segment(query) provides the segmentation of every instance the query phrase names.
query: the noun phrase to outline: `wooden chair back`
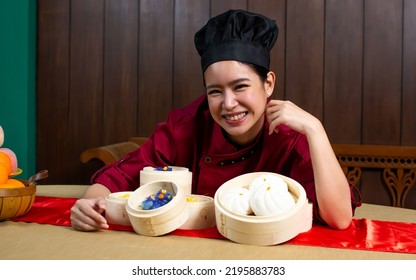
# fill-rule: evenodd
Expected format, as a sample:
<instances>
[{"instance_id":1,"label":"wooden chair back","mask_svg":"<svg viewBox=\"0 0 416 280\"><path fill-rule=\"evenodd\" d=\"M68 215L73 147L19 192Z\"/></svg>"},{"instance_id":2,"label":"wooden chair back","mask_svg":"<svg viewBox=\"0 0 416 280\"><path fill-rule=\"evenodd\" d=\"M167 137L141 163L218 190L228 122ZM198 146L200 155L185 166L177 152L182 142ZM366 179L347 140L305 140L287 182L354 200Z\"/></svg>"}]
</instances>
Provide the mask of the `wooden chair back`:
<instances>
[{"instance_id":1,"label":"wooden chair back","mask_svg":"<svg viewBox=\"0 0 416 280\"><path fill-rule=\"evenodd\" d=\"M131 151L137 148L145 142L148 139L144 137L134 137L125 142L117 143L104 146L96 147L88 149L81 153L80 160L81 158L81 162L86 163L93 159L99 160L105 165L116 161L122 158L126 154Z\"/></svg>"},{"instance_id":2,"label":"wooden chair back","mask_svg":"<svg viewBox=\"0 0 416 280\"><path fill-rule=\"evenodd\" d=\"M410 191L416 184L416 147L402 146L363 145L357 144L333 144L332 147L343 170L347 177L352 183L357 185L359 183L363 169L368 168L382 170L383 182L386 185L392 200L392 206L399 207L403 207L407 196Z\"/></svg>"}]
</instances>

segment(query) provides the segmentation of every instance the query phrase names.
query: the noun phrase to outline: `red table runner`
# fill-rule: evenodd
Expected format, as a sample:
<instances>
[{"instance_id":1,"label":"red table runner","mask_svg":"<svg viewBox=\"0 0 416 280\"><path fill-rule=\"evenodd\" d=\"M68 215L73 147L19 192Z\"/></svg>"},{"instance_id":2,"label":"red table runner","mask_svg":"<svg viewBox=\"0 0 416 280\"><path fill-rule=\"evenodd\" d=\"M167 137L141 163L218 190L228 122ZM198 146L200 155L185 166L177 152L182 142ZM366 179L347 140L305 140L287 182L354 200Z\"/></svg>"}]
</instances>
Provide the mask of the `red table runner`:
<instances>
[{"instance_id":1,"label":"red table runner","mask_svg":"<svg viewBox=\"0 0 416 280\"><path fill-rule=\"evenodd\" d=\"M334 230L324 226L318 225L314 225L310 231L303 233L284 243L289 244L351 249L368 250L388 252L409 253L416 254L416 224L412 223L383 221L366 219L353 219L350 227L345 230ZM71 227L70 216L70 209L78 198L62 198L54 197L36 196L35 201L30 211L23 216L11 219L11 221L20 222L33 222L41 224L48 224ZM174 235L210 238L225 239L218 231L215 227L207 229L199 230L176 230L168 234ZM116 225L110 225L109 230L116 230L133 231L132 227Z\"/></svg>"}]
</instances>

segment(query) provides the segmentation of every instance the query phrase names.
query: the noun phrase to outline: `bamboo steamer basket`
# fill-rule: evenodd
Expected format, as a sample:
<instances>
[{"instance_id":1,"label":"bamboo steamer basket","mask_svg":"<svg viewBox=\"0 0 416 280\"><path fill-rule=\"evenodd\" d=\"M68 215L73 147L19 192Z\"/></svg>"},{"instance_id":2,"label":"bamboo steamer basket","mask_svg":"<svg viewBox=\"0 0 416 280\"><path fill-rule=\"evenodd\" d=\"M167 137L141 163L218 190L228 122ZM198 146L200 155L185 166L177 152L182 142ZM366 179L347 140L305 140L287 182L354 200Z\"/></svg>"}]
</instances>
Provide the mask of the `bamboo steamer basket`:
<instances>
[{"instance_id":1,"label":"bamboo steamer basket","mask_svg":"<svg viewBox=\"0 0 416 280\"><path fill-rule=\"evenodd\" d=\"M165 171L157 170L153 167L148 166L143 168L140 172L140 184L141 186L145 184L149 183L153 181L170 181L175 183L178 187L182 189L184 194L191 194L192 188L192 172L190 172L188 168L175 166L167 166L173 170L169 171Z\"/></svg>"},{"instance_id":2,"label":"bamboo steamer basket","mask_svg":"<svg viewBox=\"0 0 416 280\"><path fill-rule=\"evenodd\" d=\"M143 185L134 191L130 196L126 204L126 209L132 226L135 232L141 235L150 236L158 236L166 234L182 226L187 220L189 216L188 206L185 195L184 190L178 187L176 183L169 181L154 181ZM147 210L143 210L140 203L148 197L157 193L161 189L165 189L173 195L172 200L163 206L155 209Z\"/></svg>"},{"instance_id":3,"label":"bamboo steamer basket","mask_svg":"<svg viewBox=\"0 0 416 280\"><path fill-rule=\"evenodd\" d=\"M131 224L128 214L125 207L129 197L134 192L116 192L109 194L106 198L106 204L105 217L108 223L112 224L116 224L130 226Z\"/></svg>"},{"instance_id":4,"label":"bamboo steamer basket","mask_svg":"<svg viewBox=\"0 0 416 280\"><path fill-rule=\"evenodd\" d=\"M279 174L267 172L255 172L238 176L224 183L217 191L214 196L216 223L218 231L226 238L237 243L252 245L276 245L287 241L295 237L300 233L310 230L312 226L312 204L308 203L305 190L298 182L288 177ZM279 176L288 184L288 188L295 201L295 205L288 210L280 214L265 216L243 215L235 213L227 209L227 206L223 204L221 198L224 193L231 189L239 187L248 187L250 183L261 175L268 175Z\"/></svg>"},{"instance_id":5,"label":"bamboo steamer basket","mask_svg":"<svg viewBox=\"0 0 416 280\"><path fill-rule=\"evenodd\" d=\"M189 212L189 216L187 220L179 229L192 229L192 230L209 228L214 227L216 223L215 218L215 210L214 201L212 197L205 196L201 195L191 194L193 195L187 195L187 200Z\"/></svg>"},{"instance_id":6,"label":"bamboo steamer basket","mask_svg":"<svg viewBox=\"0 0 416 280\"><path fill-rule=\"evenodd\" d=\"M28 183L30 182L23 180L19 180L25 184L25 187L17 188L0 188L0 221L6 220L12 218L21 216L27 213L31 208L33 204L35 199L36 189L36 183L34 182Z\"/></svg>"}]
</instances>

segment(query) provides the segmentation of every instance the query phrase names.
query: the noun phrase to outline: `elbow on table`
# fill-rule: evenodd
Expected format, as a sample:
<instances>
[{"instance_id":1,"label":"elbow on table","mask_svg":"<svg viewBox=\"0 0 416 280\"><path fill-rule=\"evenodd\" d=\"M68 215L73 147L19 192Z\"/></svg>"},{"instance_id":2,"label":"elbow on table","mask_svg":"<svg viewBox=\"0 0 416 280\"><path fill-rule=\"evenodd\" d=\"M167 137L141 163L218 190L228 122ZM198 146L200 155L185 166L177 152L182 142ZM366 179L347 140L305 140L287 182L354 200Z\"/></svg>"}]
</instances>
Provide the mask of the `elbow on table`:
<instances>
[{"instance_id":1,"label":"elbow on table","mask_svg":"<svg viewBox=\"0 0 416 280\"><path fill-rule=\"evenodd\" d=\"M343 230L347 229L350 225L352 221L352 218L348 219L349 218L345 219L341 219L337 220L327 224L332 228L338 230Z\"/></svg>"},{"instance_id":2,"label":"elbow on table","mask_svg":"<svg viewBox=\"0 0 416 280\"><path fill-rule=\"evenodd\" d=\"M327 216L325 217L321 216L325 222L326 222L329 227L338 230L343 230L347 229L350 225L352 221L352 211L347 211L344 213L339 213L339 215L333 215ZM333 211L332 214L334 213Z\"/></svg>"}]
</instances>

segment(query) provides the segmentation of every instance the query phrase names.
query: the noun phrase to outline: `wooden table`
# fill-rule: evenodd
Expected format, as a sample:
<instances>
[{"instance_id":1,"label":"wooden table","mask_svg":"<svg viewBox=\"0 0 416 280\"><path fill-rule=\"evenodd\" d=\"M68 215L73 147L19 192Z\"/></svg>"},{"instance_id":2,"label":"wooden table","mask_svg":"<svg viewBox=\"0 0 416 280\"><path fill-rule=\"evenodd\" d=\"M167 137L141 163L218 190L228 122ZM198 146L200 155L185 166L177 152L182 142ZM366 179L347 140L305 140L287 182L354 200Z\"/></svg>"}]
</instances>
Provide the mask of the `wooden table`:
<instances>
[{"instance_id":1,"label":"wooden table","mask_svg":"<svg viewBox=\"0 0 416 280\"><path fill-rule=\"evenodd\" d=\"M239 244L226 240L168 235L159 237L148 237L139 235L133 232L117 231L79 232L69 227L19 222L4 221L0 223L0 259L7 260L76 260L80 259L95 260L117 259L122 260L210 260L264 260L279 259L283 260L322 259L365 259L388 260L399 259L416 260L416 254L389 253L372 251L339 249L309 246L291 245L286 244L273 246L254 246ZM363 218L416 223L416 210L366 204L364 204L356 210L356 218ZM39 185L37 191L37 195L65 197L81 197L87 186L67 185Z\"/></svg>"}]
</instances>

